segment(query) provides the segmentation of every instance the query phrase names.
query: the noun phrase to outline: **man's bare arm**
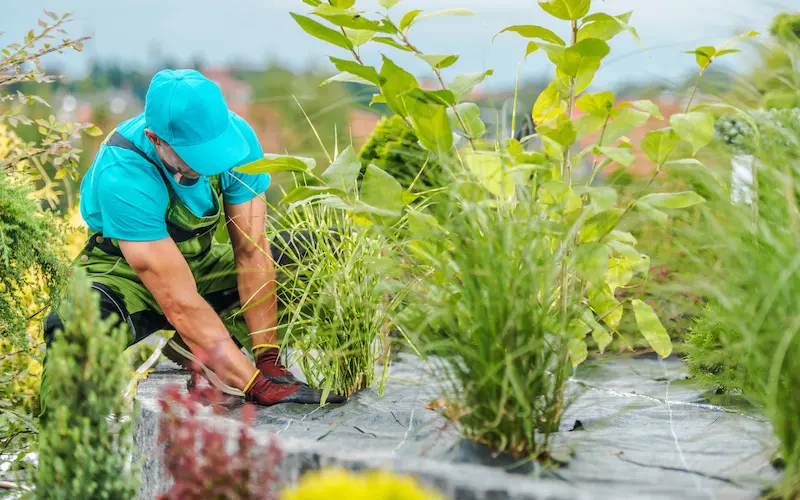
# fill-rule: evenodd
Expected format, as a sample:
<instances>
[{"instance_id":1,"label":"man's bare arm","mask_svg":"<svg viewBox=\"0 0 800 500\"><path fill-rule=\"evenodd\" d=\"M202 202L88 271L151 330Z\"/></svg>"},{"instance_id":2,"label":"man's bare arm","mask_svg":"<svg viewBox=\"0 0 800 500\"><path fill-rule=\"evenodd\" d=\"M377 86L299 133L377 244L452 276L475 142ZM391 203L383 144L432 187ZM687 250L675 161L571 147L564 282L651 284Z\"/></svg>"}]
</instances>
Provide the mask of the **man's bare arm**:
<instances>
[{"instance_id":1,"label":"man's bare arm","mask_svg":"<svg viewBox=\"0 0 800 500\"><path fill-rule=\"evenodd\" d=\"M243 390L257 369L235 344L226 328L214 310L198 293L195 281L188 265L171 237L160 240L145 242L120 241L120 247L125 258L161 307L166 317L194 353L205 353L204 362L224 383Z\"/></svg>"},{"instance_id":2,"label":"man's bare arm","mask_svg":"<svg viewBox=\"0 0 800 500\"><path fill-rule=\"evenodd\" d=\"M252 338L254 345L277 345L277 299L275 293L275 271L268 241L265 234L266 218L266 204L257 197L245 203L233 205L228 204L224 205L238 272L238 287L242 305L245 309L243 314Z\"/></svg>"}]
</instances>

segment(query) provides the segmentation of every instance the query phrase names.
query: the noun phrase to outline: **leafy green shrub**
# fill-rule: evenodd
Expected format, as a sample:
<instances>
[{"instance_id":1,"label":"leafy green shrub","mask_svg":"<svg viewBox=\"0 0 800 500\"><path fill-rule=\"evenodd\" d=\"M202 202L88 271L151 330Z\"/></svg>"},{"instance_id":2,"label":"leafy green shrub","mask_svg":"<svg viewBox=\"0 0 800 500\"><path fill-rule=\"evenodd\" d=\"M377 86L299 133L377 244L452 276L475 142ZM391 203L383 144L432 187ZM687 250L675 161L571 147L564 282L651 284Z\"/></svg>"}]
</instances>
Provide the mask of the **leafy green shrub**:
<instances>
[{"instance_id":1,"label":"leafy green shrub","mask_svg":"<svg viewBox=\"0 0 800 500\"><path fill-rule=\"evenodd\" d=\"M64 283L66 275L66 260L63 251L63 227L52 213L40 211L38 202L31 195L34 189L23 180L0 173L0 335L18 346L27 346L26 332L28 327L27 294L32 290L50 290L56 293Z\"/></svg>"},{"instance_id":2,"label":"leafy green shrub","mask_svg":"<svg viewBox=\"0 0 800 500\"><path fill-rule=\"evenodd\" d=\"M383 117L379 122L368 140L359 153L359 158L365 166L373 164L390 174L405 188L409 188L413 184L416 188L416 192L441 187L444 174L440 166L427 150L419 145L417 136L412 128L400 116L394 115L390 117Z\"/></svg>"},{"instance_id":3,"label":"leafy green shrub","mask_svg":"<svg viewBox=\"0 0 800 500\"><path fill-rule=\"evenodd\" d=\"M693 323L685 339L686 344L683 349L684 359L691 373L702 385L716 387L727 392L740 392L743 388L744 376L741 364L742 354L735 351L741 348L741 338L735 329L725 327L718 317L719 307L708 303L702 310L702 314L693 319Z\"/></svg>"},{"instance_id":4,"label":"leafy green shrub","mask_svg":"<svg viewBox=\"0 0 800 500\"><path fill-rule=\"evenodd\" d=\"M128 364L123 350L126 343L125 327L113 328L114 316L101 321L97 293L90 287L87 277L76 269L69 292L69 299L58 309L64 325L49 348L46 370L47 413L40 430L39 461L36 495L42 499L111 498L123 500L137 498L138 467L132 463L134 422L132 412L122 395L128 380Z\"/></svg>"}]
</instances>

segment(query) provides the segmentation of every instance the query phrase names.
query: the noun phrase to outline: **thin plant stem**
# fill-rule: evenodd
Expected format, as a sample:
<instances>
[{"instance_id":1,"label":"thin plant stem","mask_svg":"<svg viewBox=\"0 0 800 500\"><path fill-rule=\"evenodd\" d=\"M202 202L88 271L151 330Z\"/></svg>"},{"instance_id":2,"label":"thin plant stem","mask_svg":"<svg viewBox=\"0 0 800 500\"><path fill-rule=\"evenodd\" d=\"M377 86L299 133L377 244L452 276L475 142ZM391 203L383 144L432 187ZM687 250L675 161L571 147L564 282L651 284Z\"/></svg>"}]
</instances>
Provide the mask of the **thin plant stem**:
<instances>
[{"instance_id":1,"label":"thin plant stem","mask_svg":"<svg viewBox=\"0 0 800 500\"><path fill-rule=\"evenodd\" d=\"M450 107L454 113L462 129L467 136L473 151L477 149L473 138L467 134L467 128L455 104L451 104ZM421 51L413 45L403 33L400 33L401 40L413 51L419 56L424 55ZM432 66L433 71L437 78L443 90L447 90L447 86L444 81L440 70L434 66Z\"/></svg>"}]
</instances>

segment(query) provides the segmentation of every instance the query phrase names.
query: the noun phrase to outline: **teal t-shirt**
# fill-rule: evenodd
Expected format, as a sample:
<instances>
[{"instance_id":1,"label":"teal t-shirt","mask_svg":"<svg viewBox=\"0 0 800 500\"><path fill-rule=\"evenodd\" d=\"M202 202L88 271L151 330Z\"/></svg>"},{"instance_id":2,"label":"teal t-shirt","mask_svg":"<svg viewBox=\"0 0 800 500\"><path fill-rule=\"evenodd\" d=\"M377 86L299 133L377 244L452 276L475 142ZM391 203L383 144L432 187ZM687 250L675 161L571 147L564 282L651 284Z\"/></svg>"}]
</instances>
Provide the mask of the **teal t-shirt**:
<instances>
[{"instance_id":1,"label":"teal t-shirt","mask_svg":"<svg viewBox=\"0 0 800 500\"><path fill-rule=\"evenodd\" d=\"M162 239L169 236L165 219L169 201L169 193L164 179L152 164L144 159L135 152L118 147L105 145L100 148L90 168L82 181L80 191L81 195L80 208L83 219L92 231L102 233L103 237L131 241L150 241ZM198 216L208 215L214 208L213 194L208 177L204 176L194 185L188 186L179 184L164 166L153 145L144 133L146 126L144 113L120 124L115 130L132 142L161 168L179 198ZM231 170L222 174L223 202L234 205L244 203L263 193L270 183L270 176L266 174L252 175ZM234 122L250 145L250 155L237 166L263 158L263 152L254 131L244 119L231 112Z\"/></svg>"}]
</instances>

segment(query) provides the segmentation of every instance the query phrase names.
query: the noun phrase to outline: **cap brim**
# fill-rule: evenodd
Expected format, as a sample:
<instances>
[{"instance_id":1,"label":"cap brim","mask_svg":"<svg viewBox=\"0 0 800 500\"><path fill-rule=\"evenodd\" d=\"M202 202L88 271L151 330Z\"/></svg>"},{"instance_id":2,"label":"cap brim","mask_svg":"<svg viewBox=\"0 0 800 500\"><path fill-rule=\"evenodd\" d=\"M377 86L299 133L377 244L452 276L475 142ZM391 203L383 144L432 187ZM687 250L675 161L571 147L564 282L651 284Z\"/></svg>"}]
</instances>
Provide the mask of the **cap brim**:
<instances>
[{"instance_id":1,"label":"cap brim","mask_svg":"<svg viewBox=\"0 0 800 500\"><path fill-rule=\"evenodd\" d=\"M211 140L201 144L186 146L173 146L173 148L183 161L187 163L190 168L199 174L209 176L219 174L229 170L244 161L250 153L250 148L245 138L230 118L227 127L223 133Z\"/></svg>"}]
</instances>

